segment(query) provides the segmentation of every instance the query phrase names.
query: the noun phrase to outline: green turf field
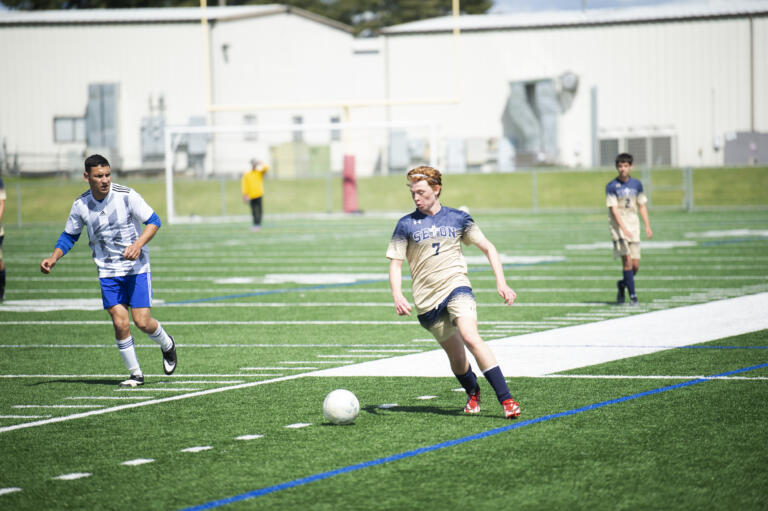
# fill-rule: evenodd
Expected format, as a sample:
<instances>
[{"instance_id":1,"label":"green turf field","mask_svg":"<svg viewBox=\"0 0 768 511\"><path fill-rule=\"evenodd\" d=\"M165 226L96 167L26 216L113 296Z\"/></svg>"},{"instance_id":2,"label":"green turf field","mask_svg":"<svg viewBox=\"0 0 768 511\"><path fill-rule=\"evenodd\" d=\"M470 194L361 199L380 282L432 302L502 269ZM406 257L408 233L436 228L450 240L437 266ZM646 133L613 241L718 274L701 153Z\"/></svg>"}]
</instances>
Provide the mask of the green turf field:
<instances>
[{"instance_id":1,"label":"green turf field","mask_svg":"<svg viewBox=\"0 0 768 511\"><path fill-rule=\"evenodd\" d=\"M509 377L508 383L523 412L518 422L506 422L485 380L483 411L476 417L461 414L464 398L455 379L412 376L335 378L301 376L312 371L436 349L414 319L397 317L390 302L384 253L397 217L266 218L263 232L251 233L247 224L164 226L151 243L155 315L178 342L179 368L172 377L162 376L160 350L134 327L138 355L148 382L138 391L118 391L116 386L125 376L107 313L101 310L98 283L85 235L48 277L39 273L39 261L49 253L64 224L65 210L59 223L7 228L3 251L8 273L7 301L0 308L0 509L182 509L192 507L234 509L447 509L480 508L559 509L766 509L768 505L768 366L768 330L706 342L697 349L673 349L572 370L579 378ZM614 305L619 266L608 247L607 213L474 214L481 228L507 259L507 279L520 296L512 308L501 306L489 267L477 261L478 249L466 249L484 339L492 340L768 291L768 212L728 210L690 213L650 210L655 236L645 247L637 282L640 308ZM323 419L321 405L325 394L339 386L355 391L363 409L353 426L332 426ZM722 374L757 366L728 378L693 382L697 376Z\"/></svg>"}]
</instances>

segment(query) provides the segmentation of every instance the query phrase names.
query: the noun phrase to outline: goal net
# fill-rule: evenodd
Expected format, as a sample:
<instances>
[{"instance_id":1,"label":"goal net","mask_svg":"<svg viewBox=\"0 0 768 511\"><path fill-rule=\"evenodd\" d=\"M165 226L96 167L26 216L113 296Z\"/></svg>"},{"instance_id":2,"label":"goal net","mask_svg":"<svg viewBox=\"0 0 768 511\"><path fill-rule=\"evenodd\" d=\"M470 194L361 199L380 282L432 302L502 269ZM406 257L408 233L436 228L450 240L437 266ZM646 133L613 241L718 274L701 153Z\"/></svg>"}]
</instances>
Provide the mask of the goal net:
<instances>
[{"instance_id":1,"label":"goal net","mask_svg":"<svg viewBox=\"0 0 768 511\"><path fill-rule=\"evenodd\" d=\"M436 124L430 121L395 122L383 121L362 123L298 124L265 126L249 124L229 126L169 126L165 128L165 166L167 217L169 223L240 220L246 213L240 192L240 177L249 170L254 159L270 165L265 179L278 181L288 185L294 183L303 190L308 190L296 206L296 211L321 213L350 211L350 184L359 178L399 174L416 165L425 164L437 166L438 144Z\"/></svg>"}]
</instances>

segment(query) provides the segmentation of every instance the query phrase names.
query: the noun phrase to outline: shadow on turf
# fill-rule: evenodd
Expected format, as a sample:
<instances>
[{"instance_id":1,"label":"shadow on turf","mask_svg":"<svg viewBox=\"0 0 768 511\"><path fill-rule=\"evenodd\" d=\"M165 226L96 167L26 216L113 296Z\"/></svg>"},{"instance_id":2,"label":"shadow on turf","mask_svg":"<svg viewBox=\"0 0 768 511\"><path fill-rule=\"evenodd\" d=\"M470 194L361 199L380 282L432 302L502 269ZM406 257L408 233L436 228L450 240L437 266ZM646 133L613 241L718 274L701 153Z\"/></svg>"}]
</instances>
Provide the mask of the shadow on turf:
<instances>
[{"instance_id":1,"label":"shadow on turf","mask_svg":"<svg viewBox=\"0 0 768 511\"><path fill-rule=\"evenodd\" d=\"M463 410L454 408L449 409L432 406L403 406L399 405L391 408L380 408L377 406L372 405L361 408L367 412L376 415L382 412L428 413L452 416L463 415Z\"/></svg>"},{"instance_id":2,"label":"shadow on turf","mask_svg":"<svg viewBox=\"0 0 768 511\"><path fill-rule=\"evenodd\" d=\"M60 379L58 380L54 380L42 381L34 383L28 384L28 386L34 386L51 384L58 383L79 384L102 385L107 385L117 387L122 380L90 379Z\"/></svg>"}]
</instances>

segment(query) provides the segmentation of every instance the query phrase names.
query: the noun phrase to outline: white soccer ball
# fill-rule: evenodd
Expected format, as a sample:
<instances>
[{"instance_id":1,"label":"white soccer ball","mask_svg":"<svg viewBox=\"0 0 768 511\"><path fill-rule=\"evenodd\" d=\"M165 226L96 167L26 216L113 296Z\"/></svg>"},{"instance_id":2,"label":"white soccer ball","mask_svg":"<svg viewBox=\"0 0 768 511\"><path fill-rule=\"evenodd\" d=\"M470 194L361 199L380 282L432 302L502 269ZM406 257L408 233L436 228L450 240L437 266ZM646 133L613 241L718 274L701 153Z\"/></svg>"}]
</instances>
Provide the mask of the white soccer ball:
<instances>
[{"instance_id":1,"label":"white soccer ball","mask_svg":"<svg viewBox=\"0 0 768 511\"><path fill-rule=\"evenodd\" d=\"M326 419L333 424L349 424L353 422L359 413L360 407L357 397L351 392L345 389L336 389L328 394L325 399L323 405L323 412Z\"/></svg>"}]
</instances>

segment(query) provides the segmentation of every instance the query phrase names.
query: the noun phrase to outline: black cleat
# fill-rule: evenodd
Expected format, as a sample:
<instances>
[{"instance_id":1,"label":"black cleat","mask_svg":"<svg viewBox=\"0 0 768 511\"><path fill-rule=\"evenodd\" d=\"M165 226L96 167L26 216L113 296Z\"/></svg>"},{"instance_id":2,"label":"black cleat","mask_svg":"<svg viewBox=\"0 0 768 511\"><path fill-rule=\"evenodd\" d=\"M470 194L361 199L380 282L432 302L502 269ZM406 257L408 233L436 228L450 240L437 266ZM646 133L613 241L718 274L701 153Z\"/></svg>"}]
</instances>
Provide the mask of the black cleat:
<instances>
[{"instance_id":1,"label":"black cleat","mask_svg":"<svg viewBox=\"0 0 768 511\"><path fill-rule=\"evenodd\" d=\"M636 296L632 296L631 298L630 296L630 306L638 306L639 304L638 299Z\"/></svg>"},{"instance_id":2,"label":"black cleat","mask_svg":"<svg viewBox=\"0 0 768 511\"><path fill-rule=\"evenodd\" d=\"M142 373L138 375L131 375L130 378L120 383L118 387L125 388L135 388L144 384L144 377Z\"/></svg>"},{"instance_id":3,"label":"black cleat","mask_svg":"<svg viewBox=\"0 0 768 511\"><path fill-rule=\"evenodd\" d=\"M175 371L177 364L177 358L175 342L171 335L172 345L170 349L163 353L163 370L166 375L171 375Z\"/></svg>"},{"instance_id":4,"label":"black cleat","mask_svg":"<svg viewBox=\"0 0 768 511\"><path fill-rule=\"evenodd\" d=\"M623 280L618 280L617 283L618 292L617 295L617 304L624 304L625 302L625 285Z\"/></svg>"}]
</instances>

